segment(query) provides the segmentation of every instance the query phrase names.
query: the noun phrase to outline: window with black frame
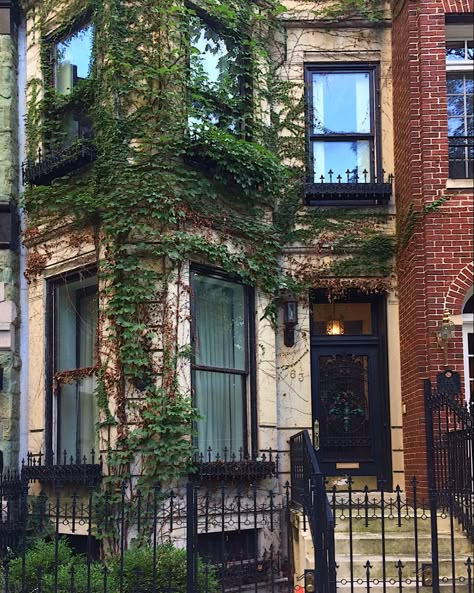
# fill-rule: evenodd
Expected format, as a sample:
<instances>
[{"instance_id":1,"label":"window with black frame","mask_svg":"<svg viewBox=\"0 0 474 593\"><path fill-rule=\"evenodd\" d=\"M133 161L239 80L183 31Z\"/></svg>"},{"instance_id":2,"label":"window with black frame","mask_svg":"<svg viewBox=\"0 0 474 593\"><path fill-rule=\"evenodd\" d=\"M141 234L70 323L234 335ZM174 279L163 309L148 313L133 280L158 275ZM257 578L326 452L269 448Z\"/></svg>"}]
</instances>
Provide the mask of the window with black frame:
<instances>
[{"instance_id":1,"label":"window with black frame","mask_svg":"<svg viewBox=\"0 0 474 593\"><path fill-rule=\"evenodd\" d=\"M88 107L81 93L81 83L89 77L92 55L93 28L91 24L86 24L68 35L55 38L50 42L51 52L51 83L57 96L61 98L64 104L55 114L49 115L57 118L59 126L58 138L51 138L51 145L61 148L68 147L78 140L83 139L90 139L92 135L91 123L87 113Z\"/></svg>"},{"instance_id":2,"label":"window with black frame","mask_svg":"<svg viewBox=\"0 0 474 593\"><path fill-rule=\"evenodd\" d=\"M208 123L234 134L244 134L247 108L247 97L246 88L247 80L246 57L242 41L235 32L229 31L214 19L207 18L201 10L199 15L191 16L189 22L191 111L189 118L189 126L191 131L200 124Z\"/></svg>"},{"instance_id":3,"label":"window with black frame","mask_svg":"<svg viewBox=\"0 0 474 593\"><path fill-rule=\"evenodd\" d=\"M329 181L330 171L334 182L340 175L343 181L369 180L374 176L375 170L374 153L375 145L374 90L374 68L337 68L309 67L307 73L310 88L309 95L309 129L311 177L315 183L325 180Z\"/></svg>"},{"instance_id":4,"label":"window with black frame","mask_svg":"<svg viewBox=\"0 0 474 593\"><path fill-rule=\"evenodd\" d=\"M379 114L377 102L377 66L362 64L323 65L307 65L305 69L307 109L308 171L305 189L307 201L320 200L369 200L385 204L391 196L391 174L385 177L381 159Z\"/></svg>"},{"instance_id":5,"label":"window with black frame","mask_svg":"<svg viewBox=\"0 0 474 593\"><path fill-rule=\"evenodd\" d=\"M238 459L247 452L247 419L249 362L248 349L248 290L243 284L232 281L224 276L212 275L196 270L191 271L193 329L193 355L192 376L194 403L202 418L197 423L196 448L207 460L210 452L214 460L217 454L222 458L226 455L229 460L233 454Z\"/></svg>"},{"instance_id":6,"label":"window with black frame","mask_svg":"<svg viewBox=\"0 0 474 593\"><path fill-rule=\"evenodd\" d=\"M56 459L82 463L84 459L89 460L95 447L97 412L95 400L96 336L98 312L97 278L93 273L84 272L50 283L49 290L51 321L49 350L51 357L51 377L52 393L50 425L47 429L52 446L56 452Z\"/></svg>"}]
</instances>

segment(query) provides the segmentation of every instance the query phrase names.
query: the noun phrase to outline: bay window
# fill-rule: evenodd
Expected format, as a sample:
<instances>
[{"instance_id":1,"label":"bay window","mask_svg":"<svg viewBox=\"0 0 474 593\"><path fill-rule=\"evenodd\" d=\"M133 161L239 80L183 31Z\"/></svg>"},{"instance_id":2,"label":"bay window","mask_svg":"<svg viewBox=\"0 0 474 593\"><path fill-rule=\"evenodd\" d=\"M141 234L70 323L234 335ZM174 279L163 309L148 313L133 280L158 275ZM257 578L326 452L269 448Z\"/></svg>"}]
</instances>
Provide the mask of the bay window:
<instances>
[{"instance_id":1,"label":"bay window","mask_svg":"<svg viewBox=\"0 0 474 593\"><path fill-rule=\"evenodd\" d=\"M51 283L49 287L50 332L48 350L50 357L50 394L47 417L47 438L51 449L55 451L57 460L70 462L71 457L75 463L81 463L85 457L88 461L95 446L97 411L95 400L96 335L98 312L97 281L96 276L86 271Z\"/></svg>"},{"instance_id":2,"label":"bay window","mask_svg":"<svg viewBox=\"0 0 474 593\"><path fill-rule=\"evenodd\" d=\"M248 310L249 300L248 289L241 283L232 281L224 276L214 275L194 269L191 273L192 277L193 349L192 379L195 405L202 417L197 424L196 449L206 457L211 449L213 457L218 454L223 458L226 453L229 459L234 453L238 460L240 452L247 453L247 428L249 380L249 329Z\"/></svg>"},{"instance_id":3,"label":"bay window","mask_svg":"<svg viewBox=\"0 0 474 593\"><path fill-rule=\"evenodd\" d=\"M202 10L189 3L190 13L189 23L190 77L191 110L189 124L191 130L198 124L206 122L231 133L240 135L245 132L245 121L248 110L248 94L245 87L248 80L245 54L242 41L236 32L230 30Z\"/></svg>"}]
</instances>

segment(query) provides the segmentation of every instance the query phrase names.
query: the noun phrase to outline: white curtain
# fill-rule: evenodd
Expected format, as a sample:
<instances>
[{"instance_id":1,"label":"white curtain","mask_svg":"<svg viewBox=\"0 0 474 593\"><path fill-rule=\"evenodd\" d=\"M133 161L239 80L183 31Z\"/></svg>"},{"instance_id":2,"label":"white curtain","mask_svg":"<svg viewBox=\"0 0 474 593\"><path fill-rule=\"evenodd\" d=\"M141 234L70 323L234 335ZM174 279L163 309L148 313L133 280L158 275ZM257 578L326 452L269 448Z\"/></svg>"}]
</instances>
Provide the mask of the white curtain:
<instances>
[{"instance_id":1,"label":"white curtain","mask_svg":"<svg viewBox=\"0 0 474 593\"><path fill-rule=\"evenodd\" d=\"M244 311L244 289L241 285L195 273L193 287L194 292L196 337L195 346L195 364L205 369L194 369L194 380L195 402L202 418L198 423L198 450L204 454L211 448L213 457L218 453L222 457L225 452L239 454L240 448L244 446L244 438L245 374L233 374L230 370L246 371L246 355Z\"/></svg>"}]
</instances>

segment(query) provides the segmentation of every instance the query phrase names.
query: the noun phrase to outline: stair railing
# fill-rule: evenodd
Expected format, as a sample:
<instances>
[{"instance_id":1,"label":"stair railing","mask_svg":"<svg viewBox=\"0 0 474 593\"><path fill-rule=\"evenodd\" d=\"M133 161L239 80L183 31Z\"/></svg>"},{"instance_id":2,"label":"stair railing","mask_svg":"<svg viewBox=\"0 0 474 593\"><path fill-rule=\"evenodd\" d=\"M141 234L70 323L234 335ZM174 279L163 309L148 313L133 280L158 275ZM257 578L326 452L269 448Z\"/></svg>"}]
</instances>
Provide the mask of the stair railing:
<instances>
[{"instance_id":1,"label":"stair railing","mask_svg":"<svg viewBox=\"0 0 474 593\"><path fill-rule=\"evenodd\" d=\"M323 593L336 593L336 572L334 526L334 519L325 488L325 479L320 469L315 452L308 431L305 430L290 437L290 450L291 472L292 502L302 509L304 518L308 520L313 544L315 569L316 591Z\"/></svg>"}]
</instances>

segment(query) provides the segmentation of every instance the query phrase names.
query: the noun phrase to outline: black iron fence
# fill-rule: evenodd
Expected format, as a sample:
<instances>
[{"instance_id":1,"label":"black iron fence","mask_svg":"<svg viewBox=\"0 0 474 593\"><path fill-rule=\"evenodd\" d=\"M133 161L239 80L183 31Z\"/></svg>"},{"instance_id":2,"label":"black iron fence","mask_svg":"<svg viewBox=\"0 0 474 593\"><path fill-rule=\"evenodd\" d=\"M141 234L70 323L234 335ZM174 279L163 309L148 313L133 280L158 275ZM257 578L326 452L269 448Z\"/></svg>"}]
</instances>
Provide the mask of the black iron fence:
<instances>
[{"instance_id":1,"label":"black iron fence","mask_svg":"<svg viewBox=\"0 0 474 593\"><path fill-rule=\"evenodd\" d=\"M474 544L474 402L467 404L457 389L449 389L449 382L442 388L433 389L430 381L426 380L424 385L425 397L429 482L430 493L433 507L450 511ZM453 376L453 372L448 370L443 375Z\"/></svg>"},{"instance_id":2,"label":"black iron fence","mask_svg":"<svg viewBox=\"0 0 474 593\"><path fill-rule=\"evenodd\" d=\"M276 480L268 488L238 484L202 487L193 482L164 491L157 487L145 490L133 489L130 482L115 487L110 484L84 486L78 492L65 483L47 484L47 491L29 489L26 481L5 479L0 485L0 548L1 560L0 593L217 593L225 591L287 593L292 590L287 539L287 523L289 515L289 486L280 492Z\"/></svg>"}]
</instances>

